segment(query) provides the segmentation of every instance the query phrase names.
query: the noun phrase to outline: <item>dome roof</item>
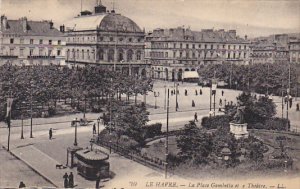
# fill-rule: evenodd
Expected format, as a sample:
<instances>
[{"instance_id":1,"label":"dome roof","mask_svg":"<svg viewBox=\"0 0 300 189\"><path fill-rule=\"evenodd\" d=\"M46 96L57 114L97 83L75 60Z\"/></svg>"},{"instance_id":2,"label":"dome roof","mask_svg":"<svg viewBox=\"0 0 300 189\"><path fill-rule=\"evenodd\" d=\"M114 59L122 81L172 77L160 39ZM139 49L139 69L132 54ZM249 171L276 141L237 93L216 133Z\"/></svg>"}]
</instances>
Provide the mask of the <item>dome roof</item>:
<instances>
[{"instance_id":1,"label":"dome roof","mask_svg":"<svg viewBox=\"0 0 300 189\"><path fill-rule=\"evenodd\" d=\"M114 31L131 32L142 32L138 25L135 22L128 18L119 14L115 14L111 13L112 14L107 14L102 20L99 26L99 29L104 30Z\"/></svg>"},{"instance_id":2,"label":"dome roof","mask_svg":"<svg viewBox=\"0 0 300 189\"><path fill-rule=\"evenodd\" d=\"M126 17L119 14L111 13L103 13L105 14L100 14L88 15L76 17L71 20L65 24L67 29L71 30L74 29L75 31L90 30L94 30L98 29L106 31L110 31L131 32L142 32L142 31L136 23L130 19Z\"/></svg>"}]
</instances>

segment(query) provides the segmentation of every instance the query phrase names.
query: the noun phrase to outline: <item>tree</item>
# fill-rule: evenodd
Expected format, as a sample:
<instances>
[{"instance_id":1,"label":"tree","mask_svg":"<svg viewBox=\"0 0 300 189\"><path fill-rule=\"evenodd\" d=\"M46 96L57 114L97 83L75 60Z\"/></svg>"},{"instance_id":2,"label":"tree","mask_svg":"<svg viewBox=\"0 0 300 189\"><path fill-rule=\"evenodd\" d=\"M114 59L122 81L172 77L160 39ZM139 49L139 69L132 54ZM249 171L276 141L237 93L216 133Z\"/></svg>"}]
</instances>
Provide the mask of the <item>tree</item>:
<instances>
[{"instance_id":1,"label":"tree","mask_svg":"<svg viewBox=\"0 0 300 189\"><path fill-rule=\"evenodd\" d=\"M178 152L179 157L183 162L190 161L195 164L207 164L208 162L208 157L210 154L212 150L212 140L210 136L201 129L197 128L197 127L194 122L190 122L189 124L186 124L184 128L183 133L178 136L177 137L176 142L177 140L177 146L180 150L179 154Z\"/></svg>"}]
</instances>

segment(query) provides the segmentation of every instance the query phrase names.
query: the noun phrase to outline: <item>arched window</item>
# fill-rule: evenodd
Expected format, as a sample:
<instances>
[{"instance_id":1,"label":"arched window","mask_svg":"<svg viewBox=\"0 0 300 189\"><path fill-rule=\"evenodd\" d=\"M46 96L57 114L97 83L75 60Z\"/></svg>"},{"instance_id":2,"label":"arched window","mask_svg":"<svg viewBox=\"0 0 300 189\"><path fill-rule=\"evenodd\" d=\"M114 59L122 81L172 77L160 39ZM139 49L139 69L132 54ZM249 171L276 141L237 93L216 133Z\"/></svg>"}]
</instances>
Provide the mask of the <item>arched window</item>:
<instances>
[{"instance_id":1,"label":"arched window","mask_svg":"<svg viewBox=\"0 0 300 189\"><path fill-rule=\"evenodd\" d=\"M129 62L133 60L133 51L131 49L127 51L127 62Z\"/></svg>"},{"instance_id":2,"label":"arched window","mask_svg":"<svg viewBox=\"0 0 300 189\"><path fill-rule=\"evenodd\" d=\"M104 53L103 49L100 49L99 52L99 60L104 60Z\"/></svg>"},{"instance_id":3,"label":"arched window","mask_svg":"<svg viewBox=\"0 0 300 189\"><path fill-rule=\"evenodd\" d=\"M90 59L90 53L88 49L87 52L87 59Z\"/></svg>"},{"instance_id":4,"label":"arched window","mask_svg":"<svg viewBox=\"0 0 300 189\"><path fill-rule=\"evenodd\" d=\"M79 49L77 49L76 58L79 59Z\"/></svg>"},{"instance_id":5,"label":"arched window","mask_svg":"<svg viewBox=\"0 0 300 189\"><path fill-rule=\"evenodd\" d=\"M84 59L84 50L82 48L82 59Z\"/></svg>"},{"instance_id":6,"label":"arched window","mask_svg":"<svg viewBox=\"0 0 300 189\"><path fill-rule=\"evenodd\" d=\"M67 61L69 59L70 55L70 49L68 49L67 52Z\"/></svg>"},{"instance_id":7,"label":"arched window","mask_svg":"<svg viewBox=\"0 0 300 189\"><path fill-rule=\"evenodd\" d=\"M124 60L123 56L124 52L122 49L119 49L118 58L118 62L120 62Z\"/></svg>"},{"instance_id":8,"label":"arched window","mask_svg":"<svg viewBox=\"0 0 300 189\"><path fill-rule=\"evenodd\" d=\"M137 54L137 60L141 60L141 51L138 51Z\"/></svg>"},{"instance_id":9,"label":"arched window","mask_svg":"<svg viewBox=\"0 0 300 189\"><path fill-rule=\"evenodd\" d=\"M108 52L108 62L113 62L114 60L114 50L112 49L111 48Z\"/></svg>"}]
</instances>

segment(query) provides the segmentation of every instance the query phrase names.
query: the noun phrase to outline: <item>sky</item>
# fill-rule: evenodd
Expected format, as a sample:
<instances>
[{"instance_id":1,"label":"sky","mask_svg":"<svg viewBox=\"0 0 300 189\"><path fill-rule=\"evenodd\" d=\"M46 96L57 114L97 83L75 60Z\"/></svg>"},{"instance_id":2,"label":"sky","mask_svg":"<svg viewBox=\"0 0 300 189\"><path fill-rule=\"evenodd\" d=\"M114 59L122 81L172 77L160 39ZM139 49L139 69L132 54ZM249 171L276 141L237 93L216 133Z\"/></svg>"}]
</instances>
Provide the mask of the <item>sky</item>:
<instances>
[{"instance_id":1,"label":"sky","mask_svg":"<svg viewBox=\"0 0 300 189\"><path fill-rule=\"evenodd\" d=\"M168 28L182 26L189 27L193 30L210 29L236 29L238 35L242 36L247 35L251 37L266 36L271 34L300 32L300 0L102 0L102 4L110 10L114 7L116 12L128 17L135 21L141 28L145 28L146 31L150 31L156 28ZM10 19L17 19L25 16L31 20L52 20L57 27L65 22L69 19L78 15L81 9L81 1L82 1L82 10L93 10L97 0L4 0L0 0L0 13L5 15Z\"/></svg>"}]
</instances>

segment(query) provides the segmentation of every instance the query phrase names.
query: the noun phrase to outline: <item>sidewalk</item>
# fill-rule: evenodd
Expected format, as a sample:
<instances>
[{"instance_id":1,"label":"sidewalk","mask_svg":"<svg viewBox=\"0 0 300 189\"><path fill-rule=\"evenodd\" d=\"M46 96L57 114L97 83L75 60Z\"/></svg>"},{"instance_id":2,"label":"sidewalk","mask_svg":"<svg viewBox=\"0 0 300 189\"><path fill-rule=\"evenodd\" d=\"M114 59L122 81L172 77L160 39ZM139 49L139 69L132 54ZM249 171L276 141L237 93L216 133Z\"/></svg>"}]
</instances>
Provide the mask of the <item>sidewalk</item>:
<instances>
[{"instance_id":1,"label":"sidewalk","mask_svg":"<svg viewBox=\"0 0 300 189\"><path fill-rule=\"evenodd\" d=\"M73 171L76 188L95 188L95 181L90 181L86 180L77 173L76 167L72 169L68 168L64 169L56 169L56 165L59 164L65 165L65 162L59 162L35 147L34 145L34 141L30 140L23 140L22 145L21 143L12 145L10 147L10 152L15 156L21 160L50 183L49 186L53 185L54 186L59 188L63 187L63 176L65 172L69 173ZM113 153L109 156L110 168L111 173L112 171L113 178L101 184L105 186L106 189L109 185L112 188L117 186L120 182L127 181L131 178L145 178L149 177L162 179L164 174L159 172L161 171L154 170L145 166L135 162L117 154ZM109 150L99 146L94 146L94 148L97 148L109 154Z\"/></svg>"},{"instance_id":2,"label":"sidewalk","mask_svg":"<svg viewBox=\"0 0 300 189\"><path fill-rule=\"evenodd\" d=\"M74 177L75 185L82 188L89 187L91 188L95 186L95 183L90 181L85 180L84 178L76 174L77 170L68 168L64 169L56 169L56 165L61 163L50 157L30 144L26 144L28 145L16 146L11 146L11 153L15 155L16 157L20 159L35 171L38 173L50 183L56 187L63 188L63 176L67 171L68 175L71 172L75 172Z\"/></svg>"}]
</instances>

